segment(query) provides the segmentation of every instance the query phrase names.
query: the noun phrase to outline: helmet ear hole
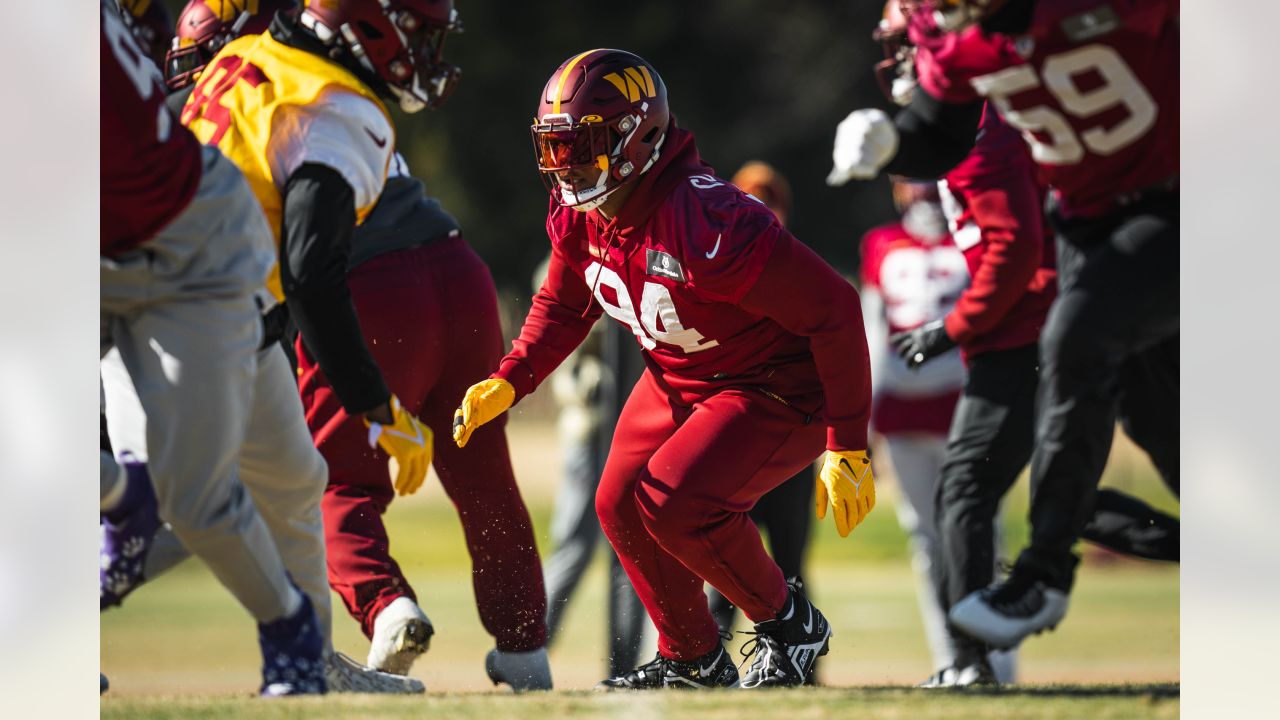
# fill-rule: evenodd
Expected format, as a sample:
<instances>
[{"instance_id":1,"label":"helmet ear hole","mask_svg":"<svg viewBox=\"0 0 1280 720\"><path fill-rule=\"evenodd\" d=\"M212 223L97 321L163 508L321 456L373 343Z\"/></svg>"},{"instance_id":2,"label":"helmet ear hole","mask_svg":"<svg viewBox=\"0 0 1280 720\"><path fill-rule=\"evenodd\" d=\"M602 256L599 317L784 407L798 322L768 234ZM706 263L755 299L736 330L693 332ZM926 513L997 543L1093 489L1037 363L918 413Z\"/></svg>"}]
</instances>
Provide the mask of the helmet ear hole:
<instances>
[{"instance_id":1,"label":"helmet ear hole","mask_svg":"<svg viewBox=\"0 0 1280 720\"><path fill-rule=\"evenodd\" d=\"M659 132L659 128L653 127L641 138L641 142L647 144L651 143L656 134Z\"/></svg>"},{"instance_id":2,"label":"helmet ear hole","mask_svg":"<svg viewBox=\"0 0 1280 720\"><path fill-rule=\"evenodd\" d=\"M367 22L362 21L358 23L361 32L371 41L379 41L384 38L384 34L371 24Z\"/></svg>"}]
</instances>

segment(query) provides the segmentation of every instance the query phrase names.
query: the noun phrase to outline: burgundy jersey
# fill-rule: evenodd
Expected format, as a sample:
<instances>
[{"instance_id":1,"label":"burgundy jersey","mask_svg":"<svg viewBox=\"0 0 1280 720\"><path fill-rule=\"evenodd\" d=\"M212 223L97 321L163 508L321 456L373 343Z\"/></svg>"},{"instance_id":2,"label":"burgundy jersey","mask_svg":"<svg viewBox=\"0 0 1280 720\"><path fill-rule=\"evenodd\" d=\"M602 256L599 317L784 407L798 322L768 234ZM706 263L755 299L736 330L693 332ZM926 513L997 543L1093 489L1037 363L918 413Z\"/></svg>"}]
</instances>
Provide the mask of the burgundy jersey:
<instances>
[{"instance_id":1,"label":"burgundy jersey","mask_svg":"<svg viewBox=\"0 0 1280 720\"><path fill-rule=\"evenodd\" d=\"M630 329L642 347L650 370L676 403L693 404L715 392L735 387L761 392L809 417L820 412L829 425L828 446L834 449L865 449L870 389L866 343L856 291L829 266L790 235L763 204L717 176L699 158L690 133L671 126L660 161L642 179L618 217L606 223L597 213L581 213L552 201L546 227L553 249L548 275L520 334L496 375L512 382L520 396L531 391L583 338L594 319L604 312Z\"/></svg>"},{"instance_id":2,"label":"burgundy jersey","mask_svg":"<svg viewBox=\"0 0 1280 720\"><path fill-rule=\"evenodd\" d=\"M1007 125L988 107L983 116L976 145L969 155L938 184L955 246L964 254L971 282L945 320L948 335L959 343L967 357L990 350L1010 349L1036 342L1048 311L1056 295L1055 249L1042 211L1044 191L1036 179L1034 165L1018 132Z\"/></svg>"},{"instance_id":3,"label":"burgundy jersey","mask_svg":"<svg viewBox=\"0 0 1280 720\"><path fill-rule=\"evenodd\" d=\"M970 281L965 259L948 235L931 242L912 235L899 221L872 228L863 236L860 247L863 291L876 291L882 300L884 321L889 334L911 329L943 317L950 311ZM890 348L883 347L885 361L878 365L877 389L872 408L872 424L876 432L886 435L917 433L943 436L947 434L964 379L964 367L952 353L936 358L918 369L908 369ZM869 341L887 345L887 334Z\"/></svg>"},{"instance_id":4,"label":"burgundy jersey","mask_svg":"<svg viewBox=\"0 0 1280 720\"><path fill-rule=\"evenodd\" d=\"M102 11L100 72L101 96L100 114L101 178L100 199L101 255L115 255L147 241L185 209L196 191L202 175L201 147L193 135L176 121L164 103L165 93L157 67L141 50L117 14L104 7Z\"/></svg>"},{"instance_id":5,"label":"burgundy jersey","mask_svg":"<svg viewBox=\"0 0 1280 720\"><path fill-rule=\"evenodd\" d=\"M914 13L909 34L918 47L916 65L921 88L943 102L966 103L985 96L1005 120L1022 132L1045 182L1053 188L1065 216L1095 216L1113 210L1121 197L1147 188L1175 183L1179 170L1179 10L1177 0L1048 0L1035 3L1033 20L1026 34L1014 36L985 32L977 25L956 33L940 34L929 12Z\"/></svg>"},{"instance_id":6,"label":"burgundy jersey","mask_svg":"<svg viewBox=\"0 0 1280 720\"><path fill-rule=\"evenodd\" d=\"M861 245L861 275L864 288L876 288L883 299L885 317L890 334L908 330L945 316L970 282L965 259L948 235L935 242L925 241L910 234L899 221L871 228L863 237Z\"/></svg>"}]
</instances>

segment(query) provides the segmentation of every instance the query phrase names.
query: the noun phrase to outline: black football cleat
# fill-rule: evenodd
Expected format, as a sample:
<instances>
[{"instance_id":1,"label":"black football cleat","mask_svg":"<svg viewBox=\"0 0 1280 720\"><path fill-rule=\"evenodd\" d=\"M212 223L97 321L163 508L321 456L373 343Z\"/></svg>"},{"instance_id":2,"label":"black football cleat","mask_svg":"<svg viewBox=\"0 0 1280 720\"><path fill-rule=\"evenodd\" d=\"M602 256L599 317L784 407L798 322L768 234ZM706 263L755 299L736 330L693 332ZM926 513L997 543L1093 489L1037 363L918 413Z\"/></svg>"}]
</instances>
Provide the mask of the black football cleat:
<instances>
[{"instance_id":1,"label":"black football cleat","mask_svg":"<svg viewBox=\"0 0 1280 720\"><path fill-rule=\"evenodd\" d=\"M803 685L811 674L817 659L828 652L832 632L829 623L819 610L803 595L799 581L793 578L790 583L793 612L787 619L776 619L755 624L755 630L746 634L755 636L742 647L742 656L751 658L751 665L740 684L743 689L766 687L787 687Z\"/></svg>"},{"instance_id":2,"label":"black football cleat","mask_svg":"<svg viewBox=\"0 0 1280 720\"><path fill-rule=\"evenodd\" d=\"M659 654L651 661L623 675L604 680L596 686L596 690L648 690L668 688L683 689L737 688L739 678L737 669L722 645L718 645L713 651L693 661L682 661L665 658Z\"/></svg>"},{"instance_id":3,"label":"black football cleat","mask_svg":"<svg viewBox=\"0 0 1280 720\"><path fill-rule=\"evenodd\" d=\"M1004 581L970 594L951 608L949 618L952 624L966 634L999 649L1014 648L1027 636L1056 628L1066 614L1069 597L1067 592L1049 586L1043 581L1027 573L1022 573L1016 568Z\"/></svg>"}]
</instances>

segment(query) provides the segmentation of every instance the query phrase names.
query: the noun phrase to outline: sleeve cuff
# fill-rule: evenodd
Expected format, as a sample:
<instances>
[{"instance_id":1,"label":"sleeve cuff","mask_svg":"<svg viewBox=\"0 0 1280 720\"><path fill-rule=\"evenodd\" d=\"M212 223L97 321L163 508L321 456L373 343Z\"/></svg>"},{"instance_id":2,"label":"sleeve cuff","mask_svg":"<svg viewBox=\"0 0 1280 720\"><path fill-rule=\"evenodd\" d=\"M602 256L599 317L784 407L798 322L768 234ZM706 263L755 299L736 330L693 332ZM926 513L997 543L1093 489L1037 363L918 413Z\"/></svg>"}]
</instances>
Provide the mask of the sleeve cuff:
<instances>
[{"instance_id":1,"label":"sleeve cuff","mask_svg":"<svg viewBox=\"0 0 1280 720\"><path fill-rule=\"evenodd\" d=\"M867 428L865 423L843 423L839 425L828 426L827 435L827 449L831 451L848 451L869 450Z\"/></svg>"},{"instance_id":2,"label":"sleeve cuff","mask_svg":"<svg viewBox=\"0 0 1280 720\"><path fill-rule=\"evenodd\" d=\"M501 362L499 369L489 377L493 378L502 379L510 383L515 391L516 396L515 403L536 389L537 385L532 373L525 363L517 359L507 358Z\"/></svg>"},{"instance_id":3,"label":"sleeve cuff","mask_svg":"<svg viewBox=\"0 0 1280 720\"><path fill-rule=\"evenodd\" d=\"M972 329L966 318L960 314L953 311L946 316L944 320L944 328L948 336L957 344L963 344L972 339Z\"/></svg>"}]
</instances>

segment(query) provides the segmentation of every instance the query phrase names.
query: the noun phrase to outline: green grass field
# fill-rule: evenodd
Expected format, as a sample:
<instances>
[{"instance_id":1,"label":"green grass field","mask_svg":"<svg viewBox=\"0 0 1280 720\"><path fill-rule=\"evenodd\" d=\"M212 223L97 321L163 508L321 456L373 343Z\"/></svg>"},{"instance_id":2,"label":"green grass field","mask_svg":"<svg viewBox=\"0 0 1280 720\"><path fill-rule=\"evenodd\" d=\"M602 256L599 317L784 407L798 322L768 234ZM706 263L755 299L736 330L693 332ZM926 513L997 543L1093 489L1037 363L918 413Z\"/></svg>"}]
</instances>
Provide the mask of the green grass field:
<instances>
[{"instance_id":1,"label":"green grass field","mask_svg":"<svg viewBox=\"0 0 1280 720\"><path fill-rule=\"evenodd\" d=\"M737 694L604 697L584 692L601 678L604 666L604 566L598 558L568 610L565 629L551 653L557 693L517 698L487 683L481 664L493 641L482 631L473 602L467 558L457 518L438 484L431 479L417 496L396 502L387 516L394 550L437 629L431 650L413 669L428 686L428 697L411 699L343 697L273 704L251 699L258 680L254 624L198 562L190 561L131 596L125 607L102 615L100 658L113 687L101 702L103 718L333 717L537 717L540 713L577 717L730 717L749 712L759 699ZM892 481L882 477L881 505L851 537L841 540L829 523L817 529L809 573L814 599L831 620L836 635L820 676L827 689L770 694L770 704L788 702L786 713L800 719L853 712L868 718L991 717L1177 717L1179 671L1178 568L1126 560L1087 550L1068 619L1057 631L1028 641L1021 651L1020 679L1029 685L999 693L929 693L883 687L915 684L930 671L904 539L892 510ZM552 425L518 418L511 425L513 455L544 553L549 550L546 530L558 468ZM1158 485L1142 456L1129 446L1119 444L1105 481L1176 512L1176 501ZM361 660L368 644L335 598L335 641L338 648ZM1025 481L1010 495L1006 539L1016 548L1025 540Z\"/></svg>"}]
</instances>

